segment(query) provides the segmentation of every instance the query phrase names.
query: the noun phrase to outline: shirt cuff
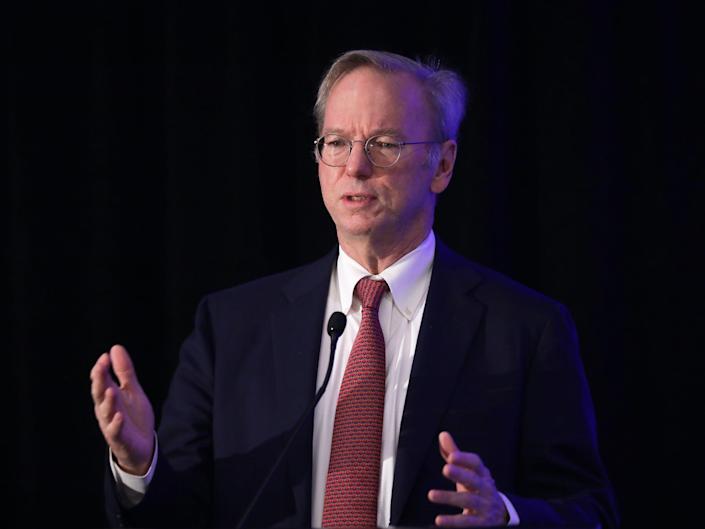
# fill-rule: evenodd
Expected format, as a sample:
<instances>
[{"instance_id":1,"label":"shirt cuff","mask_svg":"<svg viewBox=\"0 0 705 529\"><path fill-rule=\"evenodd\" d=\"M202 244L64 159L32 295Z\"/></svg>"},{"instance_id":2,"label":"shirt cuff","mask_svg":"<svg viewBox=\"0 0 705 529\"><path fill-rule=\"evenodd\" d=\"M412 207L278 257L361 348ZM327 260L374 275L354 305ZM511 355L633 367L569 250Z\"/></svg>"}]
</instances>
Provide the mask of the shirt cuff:
<instances>
[{"instance_id":1,"label":"shirt cuff","mask_svg":"<svg viewBox=\"0 0 705 529\"><path fill-rule=\"evenodd\" d=\"M519 516L516 510L510 501L505 495L500 492L498 493L502 500L509 514L509 520L506 526L517 526L520 522Z\"/></svg>"},{"instance_id":2,"label":"shirt cuff","mask_svg":"<svg viewBox=\"0 0 705 529\"><path fill-rule=\"evenodd\" d=\"M109 449L109 462L112 473L117 485L118 498L122 506L128 508L133 507L139 503L146 493L149 485L153 478L156 466L158 450L158 439L155 431L154 435L155 447L153 457L150 465L146 473L141 476L131 474L121 469L113 457L112 450Z\"/></svg>"}]
</instances>

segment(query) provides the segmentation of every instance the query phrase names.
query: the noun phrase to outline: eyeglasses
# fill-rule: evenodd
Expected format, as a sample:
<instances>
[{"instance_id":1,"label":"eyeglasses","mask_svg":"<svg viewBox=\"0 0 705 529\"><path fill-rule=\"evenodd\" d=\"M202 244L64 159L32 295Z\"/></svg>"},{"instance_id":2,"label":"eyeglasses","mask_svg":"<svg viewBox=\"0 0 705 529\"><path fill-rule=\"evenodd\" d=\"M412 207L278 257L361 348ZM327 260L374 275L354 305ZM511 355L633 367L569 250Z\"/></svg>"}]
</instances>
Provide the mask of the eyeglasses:
<instances>
[{"instance_id":1,"label":"eyeglasses","mask_svg":"<svg viewBox=\"0 0 705 529\"><path fill-rule=\"evenodd\" d=\"M329 166L336 167L341 167L346 165L352 150L354 143L363 143L366 156L373 165L382 168L388 168L397 163L401 156L402 148L407 145L443 143L438 141L401 142L394 138L387 135L377 135L364 140L351 140L335 134L327 134L314 140L316 160Z\"/></svg>"}]
</instances>

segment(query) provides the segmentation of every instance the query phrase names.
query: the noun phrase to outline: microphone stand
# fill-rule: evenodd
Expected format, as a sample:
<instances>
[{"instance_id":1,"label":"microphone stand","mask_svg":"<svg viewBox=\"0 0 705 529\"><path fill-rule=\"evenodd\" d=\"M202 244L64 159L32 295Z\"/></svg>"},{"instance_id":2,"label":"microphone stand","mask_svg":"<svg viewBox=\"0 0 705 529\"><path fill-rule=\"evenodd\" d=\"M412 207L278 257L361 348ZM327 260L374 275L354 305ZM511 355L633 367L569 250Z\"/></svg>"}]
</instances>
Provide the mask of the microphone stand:
<instances>
[{"instance_id":1,"label":"microphone stand","mask_svg":"<svg viewBox=\"0 0 705 529\"><path fill-rule=\"evenodd\" d=\"M309 414L320 400L328 384L332 371L335 349L337 342L345 327L346 323L346 316L340 312L334 312L329 319L327 329L327 331L331 338L331 346L328 367L323 383L317 392L314 399L309 405L295 426L284 448L280 454L245 511L235 529L242 529L245 522L250 513L292 444L298 432L307 419Z\"/></svg>"}]
</instances>

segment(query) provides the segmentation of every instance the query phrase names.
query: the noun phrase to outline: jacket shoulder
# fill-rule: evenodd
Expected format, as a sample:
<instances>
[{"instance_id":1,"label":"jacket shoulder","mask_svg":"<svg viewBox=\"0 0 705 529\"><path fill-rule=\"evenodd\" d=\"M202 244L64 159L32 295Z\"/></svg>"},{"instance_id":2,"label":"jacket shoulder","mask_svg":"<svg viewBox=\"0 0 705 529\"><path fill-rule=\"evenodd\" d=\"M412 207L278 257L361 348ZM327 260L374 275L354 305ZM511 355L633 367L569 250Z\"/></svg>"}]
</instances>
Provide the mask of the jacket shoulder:
<instances>
[{"instance_id":1,"label":"jacket shoulder","mask_svg":"<svg viewBox=\"0 0 705 529\"><path fill-rule=\"evenodd\" d=\"M324 256L312 262L290 269L251 280L231 287L206 294L200 301L199 306L206 306L212 311L233 310L240 306L244 310L257 312L271 308L272 304L286 300L295 300L297 296L317 288L322 288L328 285L333 264L337 255L337 247Z\"/></svg>"},{"instance_id":2,"label":"jacket shoulder","mask_svg":"<svg viewBox=\"0 0 705 529\"><path fill-rule=\"evenodd\" d=\"M558 312L567 314L567 310L562 303L518 281L503 273L471 260L461 255L444 245L439 246L439 263L443 263L440 267L445 271L469 278L472 284L471 295L478 301L487 307L511 313L535 314L545 317Z\"/></svg>"}]
</instances>

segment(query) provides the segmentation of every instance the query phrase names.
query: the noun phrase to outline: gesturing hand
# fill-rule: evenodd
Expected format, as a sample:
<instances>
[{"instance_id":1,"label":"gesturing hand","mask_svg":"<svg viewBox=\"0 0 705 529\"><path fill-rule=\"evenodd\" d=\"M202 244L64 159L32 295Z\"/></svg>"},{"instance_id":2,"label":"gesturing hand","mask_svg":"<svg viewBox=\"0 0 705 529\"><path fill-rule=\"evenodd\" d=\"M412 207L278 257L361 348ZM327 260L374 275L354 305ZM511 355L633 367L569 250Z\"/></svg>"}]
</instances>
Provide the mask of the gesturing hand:
<instances>
[{"instance_id":1,"label":"gesturing hand","mask_svg":"<svg viewBox=\"0 0 705 529\"><path fill-rule=\"evenodd\" d=\"M485 467L479 456L473 453L460 451L452 437L448 432L442 432L439 436L439 445L441 454L446 463L442 470L443 476L456 483L456 491L440 490L434 489L429 491L428 497L431 502L458 507L462 509L461 513L454 515L438 515L435 520L436 526L450 527L493 526L506 525L509 519L507 510L497 490L489 470Z\"/></svg>"},{"instance_id":2,"label":"gesturing hand","mask_svg":"<svg viewBox=\"0 0 705 529\"><path fill-rule=\"evenodd\" d=\"M139 383L130 358L124 347L116 345L111 348L110 353L104 353L99 357L90 374L91 384L91 392L94 403L94 411L102 433L122 469L131 474L142 475L146 473L152 460L154 445L154 418L152 406ZM120 385L115 383L110 373L111 365Z\"/></svg>"}]
</instances>

